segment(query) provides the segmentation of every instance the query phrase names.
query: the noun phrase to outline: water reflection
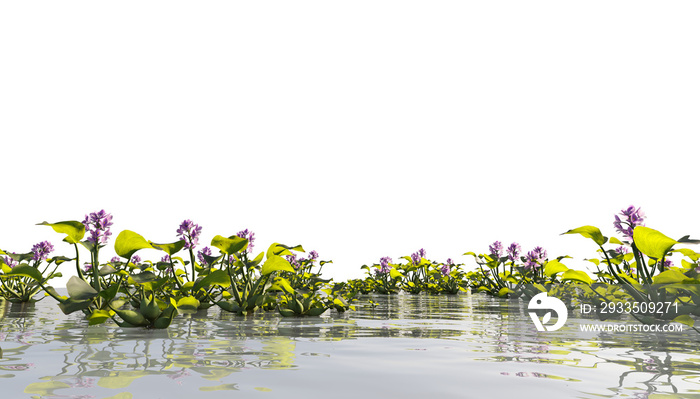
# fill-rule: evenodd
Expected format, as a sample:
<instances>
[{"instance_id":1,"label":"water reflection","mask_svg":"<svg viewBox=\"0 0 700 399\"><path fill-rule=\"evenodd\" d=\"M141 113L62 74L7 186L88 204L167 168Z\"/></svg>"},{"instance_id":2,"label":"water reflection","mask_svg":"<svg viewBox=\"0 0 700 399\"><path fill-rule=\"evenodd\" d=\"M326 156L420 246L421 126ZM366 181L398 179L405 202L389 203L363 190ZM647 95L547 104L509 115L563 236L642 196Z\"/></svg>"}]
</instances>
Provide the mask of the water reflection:
<instances>
[{"instance_id":1,"label":"water reflection","mask_svg":"<svg viewBox=\"0 0 700 399\"><path fill-rule=\"evenodd\" d=\"M344 379L346 374L369 378L390 370L405 380L394 388L410 398L420 389L412 385L412 365L419 363L426 367L422 373L442 378L439 389L445 397L461 397L467 375L482 376L469 387L492 393L529 395L518 386L536 386L539 392L547 391L577 397L646 397L652 394L686 394L699 390L700 354L697 348L698 337L693 334L590 334L582 337L575 325L584 321L576 317L558 332L537 333L526 314L511 303L482 295L437 296L418 295L366 296L378 305L372 307L366 300L356 311L344 313L329 312L318 318L282 318L272 312L238 316L214 309L177 317L168 330L122 329L112 324L91 327L77 315L63 316L51 301L42 301L32 306L14 306L0 301L0 340L4 355L0 359L0 380L11 398L130 398L134 392L165 396L188 393L217 397L232 391L249 391L290 397L309 389L333 389L334 381ZM348 387L348 397L371 393L369 384ZM298 381L310 381L308 387ZM317 378L322 369L324 378Z\"/></svg>"}]
</instances>

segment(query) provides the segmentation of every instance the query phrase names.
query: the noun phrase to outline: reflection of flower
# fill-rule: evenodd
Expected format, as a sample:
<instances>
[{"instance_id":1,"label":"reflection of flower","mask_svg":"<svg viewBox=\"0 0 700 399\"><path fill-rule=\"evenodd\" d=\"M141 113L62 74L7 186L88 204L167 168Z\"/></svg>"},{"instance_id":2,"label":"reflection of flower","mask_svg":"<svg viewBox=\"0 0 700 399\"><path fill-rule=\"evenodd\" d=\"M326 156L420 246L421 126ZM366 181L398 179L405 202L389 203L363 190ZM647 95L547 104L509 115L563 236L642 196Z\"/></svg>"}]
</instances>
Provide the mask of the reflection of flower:
<instances>
[{"instance_id":1,"label":"reflection of flower","mask_svg":"<svg viewBox=\"0 0 700 399\"><path fill-rule=\"evenodd\" d=\"M34 363L26 363L28 364L7 365L0 366L0 369L4 370L13 371L18 371L27 370L33 367L34 367Z\"/></svg>"},{"instance_id":2,"label":"reflection of flower","mask_svg":"<svg viewBox=\"0 0 700 399\"><path fill-rule=\"evenodd\" d=\"M186 377L191 375L188 369L183 368L181 371L172 374L168 374L167 377L171 379L176 381L178 385L182 385L182 381L179 381L181 378Z\"/></svg>"},{"instance_id":3,"label":"reflection of flower","mask_svg":"<svg viewBox=\"0 0 700 399\"><path fill-rule=\"evenodd\" d=\"M94 386L94 379L92 378L81 377L83 376L77 377L72 380L75 382L67 382L68 385L75 388L93 388Z\"/></svg>"}]
</instances>

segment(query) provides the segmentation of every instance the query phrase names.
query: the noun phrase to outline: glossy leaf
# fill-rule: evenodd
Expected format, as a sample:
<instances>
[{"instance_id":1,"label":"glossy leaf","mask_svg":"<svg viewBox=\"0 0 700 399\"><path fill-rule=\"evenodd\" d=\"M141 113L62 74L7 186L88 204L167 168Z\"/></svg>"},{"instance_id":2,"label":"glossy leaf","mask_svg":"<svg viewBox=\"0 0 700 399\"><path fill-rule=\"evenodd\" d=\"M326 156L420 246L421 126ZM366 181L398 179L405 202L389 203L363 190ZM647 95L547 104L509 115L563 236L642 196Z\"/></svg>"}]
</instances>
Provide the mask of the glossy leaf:
<instances>
[{"instance_id":1,"label":"glossy leaf","mask_svg":"<svg viewBox=\"0 0 700 399\"><path fill-rule=\"evenodd\" d=\"M398 278L402 278L405 276L399 272L399 271L392 267L390 270L390 277L395 279Z\"/></svg>"},{"instance_id":2,"label":"glossy leaf","mask_svg":"<svg viewBox=\"0 0 700 399\"><path fill-rule=\"evenodd\" d=\"M591 238L597 244L601 246L607 242L607 237L604 236L598 228L594 226L587 225L574 229L573 229L561 234L579 234L587 238Z\"/></svg>"},{"instance_id":3,"label":"glossy leaf","mask_svg":"<svg viewBox=\"0 0 700 399\"><path fill-rule=\"evenodd\" d=\"M202 288L206 288L212 286L219 286L225 288L229 287L231 284L230 279L227 272L220 270L216 270L195 283L193 290L196 291Z\"/></svg>"},{"instance_id":4,"label":"glossy leaf","mask_svg":"<svg viewBox=\"0 0 700 399\"><path fill-rule=\"evenodd\" d=\"M91 315L88 317L89 325L97 325L105 322L106 320L110 319L110 311L98 309L93 311Z\"/></svg>"},{"instance_id":5,"label":"glossy leaf","mask_svg":"<svg viewBox=\"0 0 700 399\"><path fill-rule=\"evenodd\" d=\"M609 241L611 244L624 245L624 243L620 241L620 240L615 237L611 237L609 240Z\"/></svg>"},{"instance_id":6,"label":"glossy leaf","mask_svg":"<svg viewBox=\"0 0 700 399\"><path fill-rule=\"evenodd\" d=\"M118 316L125 322L131 325L136 326L147 326L149 323L144 316L140 313L136 311L130 310L125 310L113 309Z\"/></svg>"},{"instance_id":7,"label":"glossy leaf","mask_svg":"<svg viewBox=\"0 0 700 399\"><path fill-rule=\"evenodd\" d=\"M177 303L177 307L179 310L188 311L196 311L200 305L200 301L193 297L182 297Z\"/></svg>"},{"instance_id":8,"label":"glossy leaf","mask_svg":"<svg viewBox=\"0 0 700 399\"><path fill-rule=\"evenodd\" d=\"M159 317L158 317L154 323L154 327L158 329L163 329L168 327L171 323L174 317L178 312L175 306L171 305L163 311Z\"/></svg>"},{"instance_id":9,"label":"glossy leaf","mask_svg":"<svg viewBox=\"0 0 700 399\"><path fill-rule=\"evenodd\" d=\"M29 277L37 281L42 281L43 277L40 271L34 267L24 264L12 268L10 272L5 274L9 276L14 276Z\"/></svg>"},{"instance_id":10,"label":"glossy leaf","mask_svg":"<svg viewBox=\"0 0 700 399\"><path fill-rule=\"evenodd\" d=\"M548 262L545 266L544 273L546 276L551 277L556 274L559 273L569 270L569 268L565 265L555 260L553 260Z\"/></svg>"},{"instance_id":11,"label":"glossy leaf","mask_svg":"<svg viewBox=\"0 0 700 399\"><path fill-rule=\"evenodd\" d=\"M72 313L76 311L83 310L89 308L92 303L92 300L78 301L72 298L69 298L59 303L59 307L65 315Z\"/></svg>"},{"instance_id":12,"label":"glossy leaf","mask_svg":"<svg viewBox=\"0 0 700 399\"><path fill-rule=\"evenodd\" d=\"M59 233L66 234L64 241L74 245L82 240L85 234L85 228L84 224L78 221L65 221L54 223L49 223L45 221L36 225L43 225L52 227L55 232Z\"/></svg>"},{"instance_id":13,"label":"glossy leaf","mask_svg":"<svg viewBox=\"0 0 700 399\"><path fill-rule=\"evenodd\" d=\"M575 281L582 282L588 285L592 284L594 282L588 274L583 271L570 269L566 271L561 275L561 281Z\"/></svg>"},{"instance_id":14,"label":"glossy leaf","mask_svg":"<svg viewBox=\"0 0 700 399\"><path fill-rule=\"evenodd\" d=\"M654 284L669 284L680 283L689 278L679 271L674 269L670 269L663 272L656 276L652 279Z\"/></svg>"},{"instance_id":15,"label":"glossy leaf","mask_svg":"<svg viewBox=\"0 0 700 399\"><path fill-rule=\"evenodd\" d=\"M142 236L130 230L123 230L117 237L114 244L115 252L121 257L130 260L135 253L139 250L147 248L152 248L151 244Z\"/></svg>"},{"instance_id":16,"label":"glossy leaf","mask_svg":"<svg viewBox=\"0 0 700 399\"><path fill-rule=\"evenodd\" d=\"M216 235L211 241L211 245L219 249L224 253L228 255L236 254L247 248L248 244L248 240L244 238L233 236L228 238L220 235Z\"/></svg>"},{"instance_id":17,"label":"glossy leaf","mask_svg":"<svg viewBox=\"0 0 700 399\"><path fill-rule=\"evenodd\" d=\"M634 242L639 251L652 258L659 259L665 256L666 253L678 242L668 237L656 230L643 226L636 226L633 232L633 236Z\"/></svg>"},{"instance_id":18,"label":"glossy leaf","mask_svg":"<svg viewBox=\"0 0 700 399\"><path fill-rule=\"evenodd\" d=\"M68 281L66 285L67 290L70 297L75 300L80 301L90 300L97 296L98 292L91 286L83 280L73 275Z\"/></svg>"},{"instance_id":19,"label":"glossy leaf","mask_svg":"<svg viewBox=\"0 0 700 399\"><path fill-rule=\"evenodd\" d=\"M280 256L276 255L271 255L273 256L269 256L262 266L262 275L268 275L275 271L288 271L294 273L295 270L288 261Z\"/></svg>"},{"instance_id":20,"label":"glossy leaf","mask_svg":"<svg viewBox=\"0 0 700 399\"><path fill-rule=\"evenodd\" d=\"M180 240L173 243L161 244L150 242L151 246L155 249L161 250L165 252L171 256L183 249L185 245L185 240Z\"/></svg>"},{"instance_id":21,"label":"glossy leaf","mask_svg":"<svg viewBox=\"0 0 700 399\"><path fill-rule=\"evenodd\" d=\"M300 252L305 252L302 246L300 245L293 246L289 246L282 244L277 243L273 243L268 249L266 255L268 258L273 255L283 256L288 255L293 255L292 250Z\"/></svg>"}]
</instances>

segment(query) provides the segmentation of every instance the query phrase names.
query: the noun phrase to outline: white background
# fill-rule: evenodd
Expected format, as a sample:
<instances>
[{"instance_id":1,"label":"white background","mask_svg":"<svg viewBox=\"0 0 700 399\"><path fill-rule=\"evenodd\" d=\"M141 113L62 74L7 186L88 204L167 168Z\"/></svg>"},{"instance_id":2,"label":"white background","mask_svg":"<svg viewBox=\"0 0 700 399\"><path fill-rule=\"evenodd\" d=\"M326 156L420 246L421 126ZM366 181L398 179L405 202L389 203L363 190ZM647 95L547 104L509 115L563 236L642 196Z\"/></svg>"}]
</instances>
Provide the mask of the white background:
<instances>
[{"instance_id":1,"label":"white background","mask_svg":"<svg viewBox=\"0 0 700 399\"><path fill-rule=\"evenodd\" d=\"M633 203L648 214L647 225L675 238L700 235L698 205L698 137L700 101L700 4L694 1L326 1L114 1L7 1L0 3L0 124L1 140L0 249L27 253L36 242L51 239L60 255L73 256L72 248L48 227L34 225L43 221L82 220L86 213L103 209L114 215L113 236L101 260L112 257L114 237L126 228L157 242L173 242L179 223L188 218L203 226L203 245L217 234L229 236L247 227L255 232L259 251L274 242L301 244L333 262L323 273L338 280L362 276L361 265L377 262L381 256L401 257L424 247L430 259L443 261L449 257L471 269L473 262L464 252L485 252L492 241L519 242L525 251L542 244L552 257L568 254L575 257L564 262L579 270L586 267L585 257L596 257L594 242L579 236L559 236L566 230L592 223L610 237L614 214ZM163 254L153 250L139 255L156 260ZM73 266L60 269L69 276Z\"/></svg>"}]
</instances>

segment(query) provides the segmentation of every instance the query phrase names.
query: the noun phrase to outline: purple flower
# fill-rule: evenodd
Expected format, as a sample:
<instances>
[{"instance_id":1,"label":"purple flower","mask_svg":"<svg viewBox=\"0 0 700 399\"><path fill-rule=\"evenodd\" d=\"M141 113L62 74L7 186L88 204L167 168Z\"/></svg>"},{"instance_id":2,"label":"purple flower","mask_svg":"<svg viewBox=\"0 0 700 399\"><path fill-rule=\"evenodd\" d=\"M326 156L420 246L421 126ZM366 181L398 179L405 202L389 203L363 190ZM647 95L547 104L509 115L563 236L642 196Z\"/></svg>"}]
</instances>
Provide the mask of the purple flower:
<instances>
[{"instance_id":1,"label":"purple flower","mask_svg":"<svg viewBox=\"0 0 700 399\"><path fill-rule=\"evenodd\" d=\"M524 266L526 270L530 270L538 268L542 266L547 257L547 253L543 248L539 246L527 253Z\"/></svg>"},{"instance_id":2,"label":"purple flower","mask_svg":"<svg viewBox=\"0 0 700 399\"><path fill-rule=\"evenodd\" d=\"M255 239L255 235L254 232L250 231L249 232L248 228L237 233L236 236L243 238L248 240L247 253L251 253L254 246L253 243Z\"/></svg>"},{"instance_id":3,"label":"purple flower","mask_svg":"<svg viewBox=\"0 0 700 399\"><path fill-rule=\"evenodd\" d=\"M673 267L674 266L673 262L669 259L665 259L662 265L664 267L662 268L666 268Z\"/></svg>"},{"instance_id":4,"label":"purple flower","mask_svg":"<svg viewBox=\"0 0 700 399\"><path fill-rule=\"evenodd\" d=\"M503 246L501 242L500 241L496 241L491 245L489 246L489 250L492 257L497 259L501 257L503 253Z\"/></svg>"},{"instance_id":5,"label":"purple flower","mask_svg":"<svg viewBox=\"0 0 700 399\"><path fill-rule=\"evenodd\" d=\"M543 261L547 258L547 252L542 247L538 246L534 248L533 252L537 255L538 259L538 260Z\"/></svg>"},{"instance_id":6,"label":"purple flower","mask_svg":"<svg viewBox=\"0 0 700 399\"><path fill-rule=\"evenodd\" d=\"M111 258L110 262L113 263L121 262L120 261L120 257L116 256L112 258Z\"/></svg>"},{"instance_id":7,"label":"purple flower","mask_svg":"<svg viewBox=\"0 0 700 399\"><path fill-rule=\"evenodd\" d=\"M619 247L615 249L615 251L618 255L622 255L626 254L630 252L628 247L624 246L619 246Z\"/></svg>"},{"instance_id":8,"label":"purple flower","mask_svg":"<svg viewBox=\"0 0 700 399\"><path fill-rule=\"evenodd\" d=\"M425 258L426 256L426 251L422 248L418 251L418 255L419 254L421 258Z\"/></svg>"},{"instance_id":9,"label":"purple flower","mask_svg":"<svg viewBox=\"0 0 700 399\"><path fill-rule=\"evenodd\" d=\"M85 226L86 233L88 233L87 241L91 242L96 245L105 244L111 234L109 229L112 225L112 215L107 213L103 210L91 213L85 216L83 223Z\"/></svg>"},{"instance_id":10,"label":"purple flower","mask_svg":"<svg viewBox=\"0 0 700 399\"><path fill-rule=\"evenodd\" d=\"M517 243L514 242L508 247L506 251L507 253L508 259L513 262L518 259L519 255L521 252L521 246Z\"/></svg>"},{"instance_id":11,"label":"purple flower","mask_svg":"<svg viewBox=\"0 0 700 399\"><path fill-rule=\"evenodd\" d=\"M141 260L140 256L136 255L133 255L130 261L130 262L136 266L137 265L141 262Z\"/></svg>"},{"instance_id":12,"label":"purple flower","mask_svg":"<svg viewBox=\"0 0 700 399\"><path fill-rule=\"evenodd\" d=\"M202 231L202 227L194 223L189 219L182 222L177 231L179 239L185 241L184 248L188 249L192 249L197 245L199 237Z\"/></svg>"},{"instance_id":13,"label":"purple flower","mask_svg":"<svg viewBox=\"0 0 700 399\"><path fill-rule=\"evenodd\" d=\"M421 252L422 250L424 255L424 252L421 248L421 250L415 253L411 254L411 258L412 262L414 265L418 265L423 257L421 254Z\"/></svg>"},{"instance_id":14,"label":"purple flower","mask_svg":"<svg viewBox=\"0 0 700 399\"><path fill-rule=\"evenodd\" d=\"M208 263L205 258L204 255L208 256L212 256L212 254L211 249L207 246L205 246L202 250L198 251L197 257L201 265L207 265Z\"/></svg>"},{"instance_id":15,"label":"purple flower","mask_svg":"<svg viewBox=\"0 0 700 399\"><path fill-rule=\"evenodd\" d=\"M301 266L299 258L298 260L295 253L291 255L287 255L286 258L295 269L297 269Z\"/></svg>"},{"instance_id":16,"label":"purple flower","mask_svg":"<svg viewBox=\"0 0 700 399\"><path fill-rule=\"evenodd\" d=\"M310 260L314 260L318 258L319 256L317 252L318 251L312 250L309 254L309 258Z\"/></svg>"},{"instance_id":17,"label":"purple flower","mask_svg":"<svg viewBox=\"0 0 700 399\"><path fill-rule=\"evenodd\" d=\"M451 259L452 258L448 258L445 264L444 263L441 269L441 273L445 276L449 275L451 270L451 267L455 265Z\"/></svg>"},{"instance_id":18,"label":"purple flower","mask_svg":"<svg viewBox=\"0 0 700 399\"><path fill-rule=\"evenodd\" d=\"M84 269L83 269L85 273L90 272L92 269L93 265L91 263L85 262L84 265Z\"/></svg>"},{"instance_id":19,"label":"purple flower","mask_svg":"<svg viewBox=\"0 0 700 399\"><path fill-rule=\"evenodd\" d=\"M391 269L390 264L394 262L393 261L390 257L382 257L380 260L380 269L378 269L378 273L388 273Z\"/></svg>"},{"instance_id":20,"label":"purple flower","mask_svg":"<svg viewBox=\"0 0 700 399\"><path fill-rule=\"evenodd\" d=\"M170 256L166 254L167 255L165 255L161 258L160 262L165 263L170 263Z\"/></svg>"},{"instance_id":21,"label":"purple flower","mask_svg":"<svg viewBox=\"0 0 700 399\"><path fill-rule=\"evenodd\" d=\"M52 244L47 241L42 242L38 243L33 246L31 251L33 254L32 260L39 261L46 259L49 253L53 252L54 248Z\"/></svg>"},{"instance_id":22,"label":"purple flower","mask_svg":"<svg viewBox=\"0 0 700 399\"><path fill-rule=\"evenodd\" d=\"M4 259L4 263L11 268L13 268L19 264L19 262L8 256L5 256Z\"/></svg>"},{"instance_id":23,"label":"purple flower","mask_svg":"<svg viewBox=\"0 0 700 399\"><path fill-rule=\"evenodd\" d=\"M628 208L621 211L619 215L615 215L615 220L613 224L617 231L622 234L627 238L633 241L633 231L636 226L644 226L645 214L641 210L641 208L636 208L633 206L629 206ZM621 220L620 216L624 217Z\"/></svg>"}]
</instances>

